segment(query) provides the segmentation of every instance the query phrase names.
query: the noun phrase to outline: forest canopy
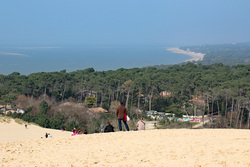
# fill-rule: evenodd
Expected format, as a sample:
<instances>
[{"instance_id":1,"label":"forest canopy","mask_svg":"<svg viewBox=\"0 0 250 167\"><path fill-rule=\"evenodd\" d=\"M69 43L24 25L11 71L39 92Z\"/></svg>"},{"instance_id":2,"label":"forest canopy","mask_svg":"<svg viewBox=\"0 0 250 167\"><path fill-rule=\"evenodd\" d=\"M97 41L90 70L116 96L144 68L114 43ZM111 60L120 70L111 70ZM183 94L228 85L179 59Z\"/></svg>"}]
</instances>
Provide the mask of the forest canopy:
<instances>
[{"instance_id":1,"label":"forest canopy","mask_svg":"<svg viewBox=\"0 0 250 167\"><path fill-rule=\"evenodd\" d=\"M202 65L202 64L188 63L184 65L174 65L164 69L158 69L153 67L126 69L122 68L114 71L96 71L92 68L67 73L65 69L59 72L45 72L33 73L29 75L22 75L17 72L7 75L0 75L0 104L11 104L15 105L15 97L22 95L36 99L45 96L52 102L48 105L43 101L42 108L37 114L44 115L54 115L47 111L51 109L62 102L73 102L86 104L86 107L102 107L108 110L112 108L112 102L117 101L123 101L129 111L131 116L138 116L137 110L146 111L155 110L163 112L172 112L177 115L181 115L187 113L192 114L193 110L189 111L183 109L183 105L187 104L193 97L201 96L206 101L204 106L196 106L200 111L200 115L215 113L216 112L226 117L226 112L229 107L238 107L236 111L242 112L242 123L249 124L249 116L247 108L247 104L249 104L250 90L250 65L244 65L228 66L221 64ZM163 91L168 92L168 96L162 96ZM64 119L63 115L58 115L63 122ZM238 123L233 126L235 127L239 126L239 121Z\"/></svg>"}]
</instances>

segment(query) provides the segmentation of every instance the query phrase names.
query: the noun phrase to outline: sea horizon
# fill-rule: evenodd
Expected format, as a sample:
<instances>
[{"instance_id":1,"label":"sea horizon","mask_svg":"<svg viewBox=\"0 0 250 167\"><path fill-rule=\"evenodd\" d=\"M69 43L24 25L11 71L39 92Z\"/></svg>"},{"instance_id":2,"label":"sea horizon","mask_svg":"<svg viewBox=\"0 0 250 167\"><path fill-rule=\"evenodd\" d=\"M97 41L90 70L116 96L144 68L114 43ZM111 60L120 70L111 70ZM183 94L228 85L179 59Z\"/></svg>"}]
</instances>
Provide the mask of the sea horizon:
<instances>
[{"instance_id":1,"label":"sea horizon","mask_svg":"<svg viewBox=\"0 0 250 167\"><path fill-rule=\"evenodd\" d=\"M97 71L101 71L116 70L120 68L124 68L128 69L133 68L140 68L157 65L171 65L180 63L184 62L190 58L190 56L182 54L174 53L165 49L170 47L156 46L113 46L115 47L109 46L44 46L40 47L34 46L30 47L24 46L26 47L15 46L17 47L0 47L0 74L6 75L10 74L14 72L18 72L23 75L28 75L32 73L43 72L53 72L57 71L66 70L66 72L70 72L79 70L83 70L89 68L93 68Z\"/></svg>"}]
</instances>

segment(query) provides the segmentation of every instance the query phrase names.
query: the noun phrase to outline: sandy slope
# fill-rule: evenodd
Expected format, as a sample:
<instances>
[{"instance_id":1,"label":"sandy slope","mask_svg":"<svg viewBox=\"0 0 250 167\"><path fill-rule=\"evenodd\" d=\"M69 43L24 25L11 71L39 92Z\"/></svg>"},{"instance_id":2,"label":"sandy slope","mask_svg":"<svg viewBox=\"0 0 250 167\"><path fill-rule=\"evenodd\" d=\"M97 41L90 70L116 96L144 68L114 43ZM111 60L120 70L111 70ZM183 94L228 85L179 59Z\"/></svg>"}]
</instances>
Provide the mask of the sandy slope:
<instances>
[{"instance_id":1,"label":"sandy slope","mask_svg":"<svg viewBox=\"0 0 250 167\"><path fill-rule=\"evenodd\" d=\"M24 125L19 128L11 128L13 121L10 127L1 123L1 140L3 136L3 130L8 131L20 135L18 139L12 142L0 142L0 166L59 166L65 166L69 167L74 166L80 167L89 166L137 166L135 167L144 166L193 166L219 166L224 167L237 166L250 166L250 130L201 129L197 130L184 129L162 130L133 131L129 132L118 132L106 134L94 134L88 135L70 136L70 134L59 131L50 131L54 137L47 139L41 139L39 134L43 134L46 130L42 128L30 126L29 129L24 129ZM33 130L34 127L37 135L32 136L27 132ZM4 136L5 141L8 137L10 141L13 136ZM20 139L25 141L16 141ZM35 139L37 137L40 139Z\"/></svg>"},{"instance_id":2,"label":"sandy slope","mask_svg":"<svg viewBox=\"0 0 250 167\"><path fill-rule=\"evenodd\" d=\"M0 142L22 141L24 141L32 139L40 139L45 136L45 133L49 133L54 137L70 136L71 134L71 132L64 132L60 130L58 130L42 128L36 125L32 124L27 124L27 129L25 129L25 124L20 124L16 123L13 119L9 119L10 123L5 122L1 121L2 119L3 121L3 117L1 117L0 121Z\"/></svg>"}]
</instances>

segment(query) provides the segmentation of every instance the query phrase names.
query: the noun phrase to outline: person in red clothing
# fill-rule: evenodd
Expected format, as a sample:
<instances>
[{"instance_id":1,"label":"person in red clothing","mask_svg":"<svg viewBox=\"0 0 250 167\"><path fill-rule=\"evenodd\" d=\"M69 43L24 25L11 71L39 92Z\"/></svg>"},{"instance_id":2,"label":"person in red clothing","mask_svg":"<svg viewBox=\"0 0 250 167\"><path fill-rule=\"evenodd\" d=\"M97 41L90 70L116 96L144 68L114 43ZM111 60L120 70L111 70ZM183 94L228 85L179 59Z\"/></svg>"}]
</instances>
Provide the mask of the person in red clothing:
<instances>
[{"instance_id":1,"label":"person in red clothing","mask_svg":"<svg viewBox=\"0 0 250 167\"><path fill-rule=\"evenodd\" d=\"M122 120L128 132L129 130L129 126L128 128L127 121L125 119L125 113L127 116L127 109L123 106L123 102L120 102L118 109L117 107L116 115L118 119L119 129L121 131L122 131L122 127L121 122Z\"/></svg>"}]
</instances>

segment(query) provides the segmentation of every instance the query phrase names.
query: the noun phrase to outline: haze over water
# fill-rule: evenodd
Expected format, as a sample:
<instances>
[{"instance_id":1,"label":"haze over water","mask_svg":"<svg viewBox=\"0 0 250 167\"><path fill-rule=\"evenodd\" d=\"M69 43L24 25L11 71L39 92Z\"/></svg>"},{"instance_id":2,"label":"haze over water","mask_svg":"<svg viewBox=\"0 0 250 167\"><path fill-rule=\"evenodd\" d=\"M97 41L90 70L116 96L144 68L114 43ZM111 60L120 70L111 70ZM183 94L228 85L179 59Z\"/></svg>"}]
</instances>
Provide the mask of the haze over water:
<instances>
[{"instance_id":1,"label":"haze over water","mask_svg":"<svg viewBox=\"0 0 250 167\"><path fill-rule=\"evenodd\" d=\"M190 57L186 55L176 54L166 50L166 47L79 47L63 47L18 47L0 48L0 59L2 60L0 63L0 73L5 75L14 72L19 72L22 74L27 75L31 73L40 72L45 72L60 71L65 69L68 72L79 70L81 70L92 67L97 71L101 71L114 70L121 68L127 68L142 67L165 64L176 64L184 61L190 58Z\"/></svg>"},{"instance_id":2,"label":"haze over water","mask_svg":"<svg viewBox=\"0 0 250 167\"><path fill-rule=\"evenodd\" d=\"M249 8L250 4L250 0L204 0L200 1L196 0L177 0L173 1L161 0L156 1L148 0L131 0L123 1L111 0L107 1L101 0L93 0L89 1L77 0L73 1L63 0L27 0L23 1L17 0L6 1L2 0L0 3L0 16L2 16L0 23L0 74L8 74L15 71L24 74L28 74L36 72L42 72L59 71L65 69L68 71L80 70L92 67L96 70L114 70L120 68L126 68L141 67L164 64L174 64L182 62L189 59L189 56L175 54L165 50L168 47L176 47L198 45L249 42L250 36L250 24L249 20L250 12ZM15 48L23 46L27 48Z\"/></svg>"}]
</instances>

